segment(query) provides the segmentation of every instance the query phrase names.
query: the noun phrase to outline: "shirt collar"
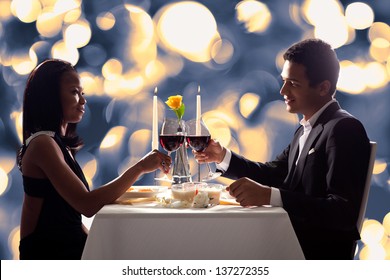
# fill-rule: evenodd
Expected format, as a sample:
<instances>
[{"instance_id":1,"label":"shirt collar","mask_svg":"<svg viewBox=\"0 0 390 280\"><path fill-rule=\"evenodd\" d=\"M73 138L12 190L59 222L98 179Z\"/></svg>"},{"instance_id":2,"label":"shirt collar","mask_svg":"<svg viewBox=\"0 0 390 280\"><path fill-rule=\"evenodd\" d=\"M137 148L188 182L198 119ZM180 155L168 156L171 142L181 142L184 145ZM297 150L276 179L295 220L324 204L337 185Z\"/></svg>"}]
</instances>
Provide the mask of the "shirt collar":
<instances>
[{"instance_id":1,"label":"shirt collar","mask_svg":"<svg viewBox=\"0 0 390 280\"><path fill-rule=\"evenodd\" d=\"M301 119L300 124L305 128L312 127L315 123L319 117L328 106L336 101L337 100L333 99L328 102L322 107L314 114L313 115L310 119L306 121L304 118Z\"/></svg>"}]
</instances>

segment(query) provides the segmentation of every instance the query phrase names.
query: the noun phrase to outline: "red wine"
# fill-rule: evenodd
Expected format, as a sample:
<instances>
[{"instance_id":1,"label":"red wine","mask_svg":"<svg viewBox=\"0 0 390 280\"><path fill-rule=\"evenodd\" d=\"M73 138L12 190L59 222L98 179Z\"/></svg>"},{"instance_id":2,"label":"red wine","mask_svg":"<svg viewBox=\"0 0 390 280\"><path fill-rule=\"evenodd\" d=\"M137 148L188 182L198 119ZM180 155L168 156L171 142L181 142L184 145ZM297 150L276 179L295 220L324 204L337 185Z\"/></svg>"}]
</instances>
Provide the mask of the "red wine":
<instances>
[{"instance_id":1,"label":"red wine","mask_svg":"<svg viewBox=\"0 0 390 280\"><path fill-rule=\"evenodd\" d=\"M171 152L177 150L184 141L184 135L160 135L159 138L160 143L165 150Z\"/></svg>"},{"instance_id":2,"label":"red wine","mask_svg":"<svg viewBox=\"0 0 390 280\"><path fill-rule=\"evenodd\" d=\"M193 148L195 151L200 152L204 151L207 147L211 137L210 135L208 136L186 136L187 141L191 148Z\"/></svg>"}]
</instances>

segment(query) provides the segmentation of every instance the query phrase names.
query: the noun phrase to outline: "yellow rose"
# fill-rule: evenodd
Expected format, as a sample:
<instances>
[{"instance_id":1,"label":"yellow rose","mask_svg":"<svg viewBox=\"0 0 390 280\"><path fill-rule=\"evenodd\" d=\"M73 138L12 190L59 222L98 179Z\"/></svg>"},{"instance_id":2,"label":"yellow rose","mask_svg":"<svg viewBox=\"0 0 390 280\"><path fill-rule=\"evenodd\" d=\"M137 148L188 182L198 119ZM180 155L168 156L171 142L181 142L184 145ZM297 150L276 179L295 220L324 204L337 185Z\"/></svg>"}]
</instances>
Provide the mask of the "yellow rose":
<instances>
[{"instance_id":1,"label":"yellow rose","mask_svg":"<svg viewBox=\"0 0 390 280\"><path fill-rule=\"evenodd\" d=\"M182 96L180 95L175 95L177 96L172 96L168 97L168 99L165 103L173 110L178 110L182 105Z\"/></svg>"}]
</instances>

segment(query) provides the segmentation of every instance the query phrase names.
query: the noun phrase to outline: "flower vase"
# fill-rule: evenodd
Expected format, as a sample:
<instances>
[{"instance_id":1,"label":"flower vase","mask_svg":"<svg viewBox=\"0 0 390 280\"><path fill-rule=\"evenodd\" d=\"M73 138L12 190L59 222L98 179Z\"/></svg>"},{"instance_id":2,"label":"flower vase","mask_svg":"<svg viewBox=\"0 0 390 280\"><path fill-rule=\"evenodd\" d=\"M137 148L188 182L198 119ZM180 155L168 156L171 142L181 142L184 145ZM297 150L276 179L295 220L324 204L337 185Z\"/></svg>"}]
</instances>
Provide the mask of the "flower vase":
<instances>
[{"instance_id":1,"label":"flower vase","mask_svg":"<svg viewBox=\"0 0 390 280\"><path fill-rule=\"evenodd\" d=\"M185 144L184 142L176 152L174 165L173 170L172 178L174 182L172 183L174 184L178 184L188 182L192 182L192 178L190 172L190 168L188 158L187 149Z\"/></svg>"}]
</instances>

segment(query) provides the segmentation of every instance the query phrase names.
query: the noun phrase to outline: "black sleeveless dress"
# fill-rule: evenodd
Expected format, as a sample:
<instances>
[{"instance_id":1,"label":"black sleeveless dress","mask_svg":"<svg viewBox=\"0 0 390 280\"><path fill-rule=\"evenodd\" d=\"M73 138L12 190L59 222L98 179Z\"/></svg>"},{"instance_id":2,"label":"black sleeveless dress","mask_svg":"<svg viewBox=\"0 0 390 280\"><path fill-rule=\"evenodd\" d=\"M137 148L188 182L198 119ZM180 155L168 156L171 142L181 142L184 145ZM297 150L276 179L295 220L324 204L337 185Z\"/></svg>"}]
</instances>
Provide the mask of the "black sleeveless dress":
<instances>
[{"instance_id":1,"label":"black sleeveless dress","mask_svg":"<svg viewBox=\"0 0 390 280\"><path fill-rule=\"evenodd\" d=\"M23 183L25 193L30 196L43 198L43 203L37 224L35 230L27 236L21 239L19 248L21 260L26 259L54 259L58 260L73 259L81 259L82 254L87 237L87 235L82 228L81 214L69 205L57 192L51 182L47 179L40 179L23 176ZM53 137L61 149L66 162L73 171L80 179L84 184L86 189L89 191L89 186L79 165L69 154L65 146L57 134Z\"/></svg>"}]
</instances>

